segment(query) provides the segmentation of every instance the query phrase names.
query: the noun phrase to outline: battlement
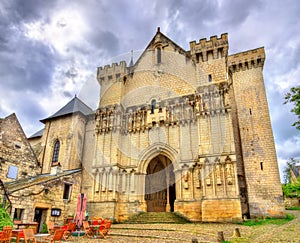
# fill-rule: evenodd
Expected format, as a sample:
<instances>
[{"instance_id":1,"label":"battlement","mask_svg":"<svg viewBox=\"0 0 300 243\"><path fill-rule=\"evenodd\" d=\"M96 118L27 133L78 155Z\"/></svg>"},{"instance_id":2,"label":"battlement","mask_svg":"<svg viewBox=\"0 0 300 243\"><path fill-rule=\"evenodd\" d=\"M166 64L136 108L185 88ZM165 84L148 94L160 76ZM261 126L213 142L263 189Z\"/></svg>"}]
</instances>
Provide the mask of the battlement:
<instances>
[{"instance_id":1,"label":"battlement","mask_svg":"<svg viewBox=\"0 0 300 243\"><path fill-rule=\"evenodd\" d=\"M102 84L103 81L108 80L115 80L127 73L127 66L125 61L121 61L118 65L118 63L112 63L112 65L106 65L103 67L98 67L97 74L97 79L100 84Z\"/></svg>"},{"instance_id":2,"label":"battlement","mask_svg":"<svg viewBox=\"0 0 300 243\"><path fill-rule=\"evenodd\" d=\"M227 56L228 52L228 35L229 34L225 33L223 35L222 33L220 38L217 38L217 36L211 36L209 40L205 38L199 40L199 43L195 43L197 42L195 41L190 42L190 50L191 54L197 62L204 61L208 61L210 53L212 55L213 59L221 58Z\"/></svg>"},{"instance_id":3,"label":"battlement","mask_svg":"<svg viewBox=\"0 0 300 243\"><path fill-rule=\"evenodd\" d=\"M263 47L255 49L246 51L231 55L228 58L228 66L230 71L233 72L244 71L247 69L255 68L259 67L263 67L265 58L265 52Z\"/></svg>"}]
</instances>

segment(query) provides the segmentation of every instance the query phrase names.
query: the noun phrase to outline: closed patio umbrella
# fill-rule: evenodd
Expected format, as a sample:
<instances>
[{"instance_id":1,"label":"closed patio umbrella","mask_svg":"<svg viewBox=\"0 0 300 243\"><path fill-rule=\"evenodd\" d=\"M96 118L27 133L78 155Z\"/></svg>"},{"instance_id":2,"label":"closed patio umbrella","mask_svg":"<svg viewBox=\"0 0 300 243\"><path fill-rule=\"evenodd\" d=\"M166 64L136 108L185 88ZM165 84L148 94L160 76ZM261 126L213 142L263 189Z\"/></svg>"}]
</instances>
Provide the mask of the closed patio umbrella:
<instances>
[{"instance_id":1,"label":"closed patio umbrella","mask_svg":"<svg viewBox=\"0 0 300 243\"><path fill-rule=\"evenodd\" d=\"M79 193L77 199L77 205L76 210L75 221L77 225L78 228L80 228L85 217L86 205L86 201L87 199L85 194L83 193Z\"/></svg>"}]
</instances>

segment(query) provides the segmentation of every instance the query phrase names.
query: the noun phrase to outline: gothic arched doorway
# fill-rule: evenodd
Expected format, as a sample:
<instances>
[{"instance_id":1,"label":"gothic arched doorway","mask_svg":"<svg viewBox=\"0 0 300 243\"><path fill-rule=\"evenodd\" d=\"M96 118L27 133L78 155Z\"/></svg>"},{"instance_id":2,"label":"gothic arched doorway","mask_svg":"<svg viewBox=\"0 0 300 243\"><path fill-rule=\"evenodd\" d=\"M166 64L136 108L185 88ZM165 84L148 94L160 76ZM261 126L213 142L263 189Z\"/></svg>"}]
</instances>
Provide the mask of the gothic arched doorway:
<instances>
[{"instance_id":1,"label":"gothic arched doorway","mask_svg":"<svg viewBox=\"0 0 300 243\"><path fill-rule=\"evenodd\" d=\"M173 165L170 159L163 155L158 155L149 162L147 169L147 173L145 183L145 199L147 203L147 212L162 212L169 211L174 212L174 202L176 198L175 187L175 178Z\"/></svg>"}]
</instances>

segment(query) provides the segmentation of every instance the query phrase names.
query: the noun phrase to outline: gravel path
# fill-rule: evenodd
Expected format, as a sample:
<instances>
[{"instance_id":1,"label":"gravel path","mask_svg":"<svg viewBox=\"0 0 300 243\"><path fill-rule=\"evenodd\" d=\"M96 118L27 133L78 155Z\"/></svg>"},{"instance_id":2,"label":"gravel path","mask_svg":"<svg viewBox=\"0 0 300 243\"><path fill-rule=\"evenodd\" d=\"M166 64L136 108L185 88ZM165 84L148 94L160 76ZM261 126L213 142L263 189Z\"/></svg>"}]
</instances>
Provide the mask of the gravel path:
<instances>
[{"instance_id":1,"label":"gravel path","mask_svg":"<svg viewBox=\"0 0 300 243\"><path fill-rule=\"evenodd\" d=\"M296 242L300 243L300 211L288 211L296 216L295 219L283 225L244 226L236 224L201 223L195 224L192 223L188 224L145 224L141 225L137 224L113 224L111 230L111 236L106 239L88 239L84 238L76 239L72 242L93 243L112 242L117 243L146 242L164 242L168 243L183 242L192 242L193 239L197 239L198 242L217 242L217 236L219 231L223 231L225 240L228 242L273 242ZM235 228L238 228L242 236L238 238L233 236Z\"/></svg>"}]
</instances>

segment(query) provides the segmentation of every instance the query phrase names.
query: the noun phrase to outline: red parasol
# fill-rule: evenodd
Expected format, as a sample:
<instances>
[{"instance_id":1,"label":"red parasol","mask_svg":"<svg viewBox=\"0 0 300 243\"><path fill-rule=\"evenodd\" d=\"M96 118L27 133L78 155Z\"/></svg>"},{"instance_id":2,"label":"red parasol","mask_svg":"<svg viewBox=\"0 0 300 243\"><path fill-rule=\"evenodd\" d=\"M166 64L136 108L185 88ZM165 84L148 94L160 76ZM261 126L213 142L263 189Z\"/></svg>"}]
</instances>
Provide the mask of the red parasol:
<instances>
[{"instance_id":1,"label":"red parasol","mask_svg":"<svg viewBox=\"0 0 300 243\"><path fill-rule=\"evenodd\" d=\"M87 199L85 194L83 193L79 193L77 199L77 206L76 210L75 221L77 225L78 228L80 228L85 217L86 205L86 203Z\"/></svg>"}]
</instances>

